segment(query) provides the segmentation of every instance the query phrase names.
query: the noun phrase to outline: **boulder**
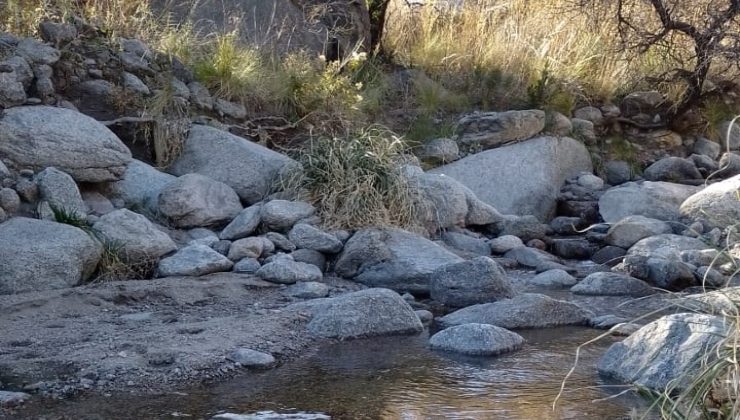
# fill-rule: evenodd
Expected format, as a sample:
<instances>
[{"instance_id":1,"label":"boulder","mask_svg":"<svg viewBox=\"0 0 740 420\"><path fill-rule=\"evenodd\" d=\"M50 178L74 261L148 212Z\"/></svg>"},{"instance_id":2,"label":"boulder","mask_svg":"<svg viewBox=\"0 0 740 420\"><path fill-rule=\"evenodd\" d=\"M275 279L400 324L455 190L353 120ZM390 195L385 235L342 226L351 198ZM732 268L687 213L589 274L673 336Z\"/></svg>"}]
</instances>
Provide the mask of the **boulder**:
<instances>
[{"instance_id":1,"label":"boulder","mask_svg":"<svg viewBox=\"0 0 740 420\"><path fill-rule=\"evenodd\" d=\"M81 229L68 225L47 221L24 218L13 218L0 225L0 294L9 294L65 288L75 286L90 278L96 268L102 253L102 245Z\"/></svg>"},{"instance_id":2,"label":"boulder","mask_svg":"<svg viewBox=\"0 0 740 420\"><path fill-rule=\"evenodd\" d=\"M323 277L321 270L314 265L295 261L288 259L278 259L262 266L256 273L261 279L269 282L283 284L293 284L299 282L315 282L320 281Z\"/></svg>"},{"instance_id":3,"label":"boulder","mask_svg":"<svg viewBox=\"0 0 740 420\"><path fill-rule=\"evenodd\" d=\"M110 183L107 188L108 195L113 198L121 199L128 207L145 211L154 214L158 214L158 199L160 191L168 184L176 179L176 177L158 170L143 162L136 160L132 160L128 165L125 170L121 179L115 182Z\"/></svg>"},{"instance_id":4,"label":"boulder","mask_svg":"<svg viewBox=\"0 0 740 420\"><path fill-rule=\"evenodd\" d=\"M604 220L609 223L614 223L628 216L639 215L655 219L667 221L674 221L680 219L679 207L687 198L701 189L696 187L664 182L653 182L648 181L640 183L630 182L607 190L599 200L599 211Z\"/></svg>"},{"instance_id":5,"label":"boulder","mask_svg":"<svg viewBox=\"0 0 740 420\"><path fill-rule=\"evenodd\" d=\"M605 174L607 183L614 186L629 182L632 178L632 169L629 163L622 161L608 161L605 165Z\"/></svg>"},{"instance_id":6,"label":"boulder","mask_svg":"<svg viewBox=\"0 0 740 420\"><path fill-rule=\"evenodd\" d=\"M564 259L572 259L585 260L590 259L595 252L600 248L587 239L579 238L570 238L568 239L553 239L550 245L552 253Z\"/></svg>"},{"instance_id":7,"label":"boulder","mask_svg":"<svg viewBox=\"0 0 740 420\"><path fill-rule=\"evenodd\" d=\"M224 183L231 187L246 204L254 204L270 193L273 186L283 171L300 166L295 161L279 153L270 150L248 140L214 128L193 124L183 146L182 154L169 166L168 171L175 175L184 175L190 173L198 173Z\"/></svg>"},{"instance_id":8,"label":"boulder","mask_svg":"<svg viewBox=\"0 0 740 420\"><path fill-rule=\"evenodd\" d=\"M262 221L267 228L273 230L281 232L287 232L297 223L314 215L316 211L315 207L308 203L298 201L276 200L272 200L263 205L262 210Z\"/></svg>"},{"instance_id":9,"label":"boulder","mask_svg":"<svg viewBox=\"0 0 740 420\"><path fill-rule=\"evenodd\" d=\"M161 260L158 267L158 272L161 277L177 276L201 276L217 272L223 272L231 270L234 264L228 259L208 246L200 244L194 244L181 249L174 255Z\"/></svg>"},{"instance_id":10,"label":"boulder","mask_svg":"<svg viewBox=\"0 0 740 420\"><path fill-rule=\"evenodd\" d=\"M251 274L255 274L261 267L260 262L255 258L243 258L233 266L233 271L239 273Z\"/></svg>"},{"instance_id":11,"label":"boulder","mask_svg":"<svg viewBox=\"0 0 740 420\"><path fill-rule=\"evenodd\" d=\"M405 166L404 173L417 199L418 218L430 233L440 230L471 225L487 225L500 221L502 216L491 206L479 200L471 190L453 178L440 174L424 173L419 167Z\"/></svg>"},{"instance_id":12,"label":"boulder","mask_svg":"<svg viewBox=\"0 0 740 420\"><path fill-rule=\"evenodd\" d=\"M647 181L655 181L678 182L686 180L699 180L704 179L695 165L691 160L677 157L666 157L654 163L645 169L643 176Z\"/></svg>"},{"instance_id":13,"label":"boulder","mask_svg":"<svg viewBox=\"0 0 740 420\"><path fill-rule=\"evenodd\" d=\"M430 347L435 350L441 350L473 356L493 356L514 351L522 347L524 343L524 338L515 333L493 325L472 323L451 327L434 334L430 339Z\"/></svg>"},{"instance_id":14,"label":"boulder","mask_svg":"<svg viewBox=\"0 0 740 420\"><path fill-rule=\"evenodd\" d=\"M442 239L446 246L450 248L455 253L464 257L467 255L483 256L487 256L491 255L491 248L485 240L470 236L463 233L453 232L444 232L442 235Z\"/></svg>"},{"instance_id":15,"label":"boulder","mask_svg":"<svg viewBox=\"0 0 740 420\"><path fill-rule=\"evenodd\" d=\"M470 306L451 313L439 319L438 323L444 328L471 323L488 324L510 329L545 328L564 325L586 325L592 315L574 303L553 299L544 295L526 293L507 299L495 302Z\"/></svg>"},{"instance_id":16,"label":"boulder","mask_svg":"<svg viewBox=\"0 0 740 420\"><path fill-rule=\"evenodd\" d=\"M628 216L614 224L609 230L604 242L610 245L628 249L633 245L642 239L652 236L672 233L672 229L669 224L663 221L642 216L638 215L634 216Z\"/></svg>"},{"instance_id":17,"label":"boulder","mask_svg":"<svg viewBox=\"0 0 740 420\"><path fill-rule=\"evenodd\" d=\"M77 185L71 176L55 168L48 168L40 172L36 177L36 181L39 191L40 199L48 203L51 208L59 211L63 211L70 215L74 215L79 218L84 218L87 213L87 209Z\"/></svg>"},{"instance_id":18,"label":"boulder","mask_svg":"<svg viewBox=\"0 0 740 420\"><path fill-rule=\"evenodd\" d=\"M510 251L515 248L524 247L524 243L519 237L511 235L505 235L490 240L489 243L492 252L496 254L504 254Z\"/></svg>"},{"instance_id":19,"label":"boulder","mask_svg":"<svg viewBox=\"0 0 740 420\"><path fill-rule=\"evenodd\" d=\"M712 228L717 227L722 229L737 224L740 219L740 197L738 196L740 189L740 174L709 186L686 199L680 206L680 211L682 215L693 220L701 219Z\"/></svg>"},{"instance_id":20,"label":"boulder","mask_svg":"<svg viewBox=\"0 0 740 420\"><path fill-rule=\"evenodd\" d=\"M175 179L161 189L158 200L158 207L161 214L169 219L174 226L182 228L213 226L229 222L243 210L238 195L227 185L199 174L188 174Z\"/></svg>"},{"instance_id":21,"label":"boulder","mask_svg":"<svg viewBox=\"0 0 740 420\"><path fill-rule=\"evenodd\" d=\"M24 86L22 82L18 80L18 78L15 72L0 72L0 107L5 108L9 108L21 105L25 103L27 98Z\"/></svg>"},{"instance_id":22,"label":"boulder","mask_svg":"<svg viewBox=\"0 0 740 420\"><path fill-rule=\"evenodd\" d=\"M481 113L476 113L465 116L458 121L457 128L458 137L457 141L464 146L490 149L514 141L519 141L529 139L540 133L545 128L545 112L540 110L526 110L522 111L491 112Z\"/></svg>"},{"instance_id":23,"label":"boulder","mask_svg":"<svg viewBox=\"0 0 740 420\"><path fill-rule=\"evenodd\" d=\"M642 297L654 294L654 291L648 284L641 280L624 274L608 272L598 272L591 274L570 289L572 293L580 295L605 296L623 296Z\"/></svg>"},{"instance_id":24,"label":"boulder","mask_svg":"<svg viewBox=\"0 0 740 420\"><path fill-rule=\"evenodd\" d=\"M261 222L262 204L256 204L243 209L223 230L219 236L220 239L229 240L235 240L244 238L252 234L257 228Z\"/></svg>"},{"instance_id":25,"label":"boulder","mask_svg":"<svg viewBox=\"0 0 740 420\"><path fill-rule=\"evenodd\" d=\"M519 265L536 269L554 263L561 264L561 260L549 253L535 248L525 247L517 247L507 252L504 257L516 261Z\"/></svg>"},{"instance_id":26,"label":"boulder","mask_svg":"<svg viewBox=\"0 0 740 420\"><path fill-rule=\"evenodd\" d=\"M233 261L237 261L243 258L259 258L274 251L274 244L268 239L264 237L248 237L233 242L229 248L228 257Z\"/></svg>"},{"instance_id":27,"label":"boulder","mask_svg":"<svg viewBox=\"0 0 740 420\"><path fill-rule=\"evenodd\" d=\"M643 327L623 341L612 345L606 353L599 361L597 367L600 375L626 383L634 384L659 392L664 392L669 386L678 390L682 389L695 379L704 357L711 357L715 347L727 332L727 326L720 317L702 314L682 313L665 316Z\"/></svg>"},{"instance_id":28,"label":"boulder","mask_svg":"<svg viewBox=\"0 0 740 420\"><path fill-rule=\"evenodd\" d=\"M0 156L5 162L20 168L30 168L37 171L50 167L54 167L70 175L78 182L104 182L118 180L123 176L126 166L131 160L131 153L115 134L96 120L69 109L44 106L23 106L6 109L0 119Z\"/></svg>"},{"instance_id":29,"label":"boulder","mask_svg":"<svg viewBox=\"0 0 740 420\"><path fill-rule=\"evenodd\" d=\"M669 234L662 234L649 237L639 241L629 249L628 256L642 256L650 258L659 258L677 261L681 261L681 252L691 250L703 250L711 247L698 239L684 236Z\"/></svg>"},{"instance_id":30,"label":"boulder","mask_svg":"<svg viewBox=\"0 0 740 420\"><path fill-rule=\"evenodd\" d=\"M721 150L721 146L716 142L703 138L697 138L694 144L692 149L693 153L710 157L712 159L717 159L720 155Z\"/></svg>"},{"instance_id":31,"label":"boulder","mask_svg":"<svg viewBox=\"0 0 740 420\"><path fill-rule=\"evenodd\" d=\"M171 238L145 217L126 209L118 209L103 216L91 227L97 234L99 238L121 247L121 252L127 260L135 262L142 259L150 259L155 260L171 252L177 250L177 246Z\"/></svg>"},{"instance_id":32,"label":"boulder","mask_svg":"<svg viewBox=\"0 0 740 420\"><path fill-rule=\"evenodd\" d=\"M342 295L333 298L317 299L292 305L288 308L311 314L311 318L307 326L308 332L321 337L343 339L349 339L379 336L415 334L424 330L421 322L409 304L399 294L387 289L373 288Z\"/></svg>"},{"instance_id":33,"label":"boulder","mask_svg":"<svg viewBox=\"0 0 740 420\"><path fill-rule=\"evenodd\" d=\"M461 258L423 237L398 229L386 229L371 228L358 231L347 242L335 265L335 272L342 277L351 279L372 287L386 287L399 291L407 291L413 293L429 293L430 276L437 269L448 264L464 261Z\"/></svg>"},{"instance_id":34,"label":"boulder","mask_svg":"<svg viewBox=\"0 0 740 420\"><path fill-rule=\"evenodd\" d=\"M540 287L556 289L574 286L578 282L576 278L571 275L567 272L561 269L551 269L543 272L537 275L527 283Z\"/></svg>"},{"instance_id":35,"label":"boulder","mask_svg":"<svg viewBox=\"0 0 740 420\"><path fill-rule=\"evenodd\" d=\"M533 215L542 221L549 220L554 214L557 198L565 180L584 171L592 172L592 165L590 155L583 144L571 138L540 137L531 140L471 155L456 162L433 169L430 173L443 174L455 179L467 187L481 200L504 214Z\"/></svg>"},{"instance_id":36,"label":"boulder","mask_svg":"<svg viewBox=\"0 0 740 420\"><path fill-rule=\"evenodd\" d=\"M513 297L515 293L507 275L503 268L493 260L487 257L478 257L473 260L450 264L440 267L431 274L430 291L431 298L445 306L458 308L481 303L485 303Z\"/></svg>"},{"instance_id":37,"label":"boulder","mask_svg":"<svg viewBox=\"0 0 740 420\"><path fill-rule=\"evenodd\" d=\"M330 254L338 253L342 249L343 245L336 237L317 228L308 224L298 223L289 231L288 238L299 248L308 249Z\"/></svg>"}]
</instances>

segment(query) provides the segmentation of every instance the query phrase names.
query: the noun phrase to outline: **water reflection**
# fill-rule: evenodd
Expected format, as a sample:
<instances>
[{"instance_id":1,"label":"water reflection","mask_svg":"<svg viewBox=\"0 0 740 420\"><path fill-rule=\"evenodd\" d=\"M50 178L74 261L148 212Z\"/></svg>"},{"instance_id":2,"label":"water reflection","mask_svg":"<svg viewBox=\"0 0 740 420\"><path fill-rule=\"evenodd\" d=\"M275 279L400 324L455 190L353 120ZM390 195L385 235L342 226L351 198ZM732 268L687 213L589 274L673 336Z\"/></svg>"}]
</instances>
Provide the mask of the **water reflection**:
<instances>
[{"instance_id":1,"label":"water reflection","mask_svg":"<svg viewBox=\"0 0 740 420\"><path fill-rule=\"evenodd\" d=\"M563 378L572 365L576 346L598 335L598 330L570 327L538 331L522 331L528 343L521 351L495 358L458 357L428 350L426 336L366 340L328 345L320 349L315 356L291 363L276 370L248 375L214 387L193 389L185 396L165 396L148 399L119 397L83 399L49 407L46 413L73 414L75 418L171 418L173 411L197 418L208 417L222 410L233 412L253 412L262 410L324 412L336 419L580 419L614 419L627 417L632 407L644 410L645 404L634 396L598 402L592 402L610 395L595 372L594 364L611 340L586 349L557 410L553 412L552 405Z\"/></svg>"}]
</instances>

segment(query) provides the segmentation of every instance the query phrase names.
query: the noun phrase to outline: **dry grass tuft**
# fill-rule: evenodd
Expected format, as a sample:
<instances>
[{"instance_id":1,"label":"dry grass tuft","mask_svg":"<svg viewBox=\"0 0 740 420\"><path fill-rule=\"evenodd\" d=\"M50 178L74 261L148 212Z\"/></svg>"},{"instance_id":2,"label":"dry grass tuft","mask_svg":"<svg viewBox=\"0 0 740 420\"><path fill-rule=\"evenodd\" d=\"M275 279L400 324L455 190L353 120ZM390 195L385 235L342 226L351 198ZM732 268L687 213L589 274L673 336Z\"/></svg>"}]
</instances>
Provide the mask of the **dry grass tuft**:
<instances>
[{"instance_id":1,"label":"dry grass tuft","mask_svg":"<svg viewBox=\"0 0 740 420\"><path fill-rule=\"evenodd\" d=\"M400 173L399 166L406 148L401 139L389 130L379 126L372 126L346 138L326 137L314 139L299 157L304 169L302 173L293 175L287 182L288 189L297 192L316 205L325 223L332 228L354 229L369 226L391 226L412 227L417 220L412 190L404 176Z\"/></svg>"}]
</instances>

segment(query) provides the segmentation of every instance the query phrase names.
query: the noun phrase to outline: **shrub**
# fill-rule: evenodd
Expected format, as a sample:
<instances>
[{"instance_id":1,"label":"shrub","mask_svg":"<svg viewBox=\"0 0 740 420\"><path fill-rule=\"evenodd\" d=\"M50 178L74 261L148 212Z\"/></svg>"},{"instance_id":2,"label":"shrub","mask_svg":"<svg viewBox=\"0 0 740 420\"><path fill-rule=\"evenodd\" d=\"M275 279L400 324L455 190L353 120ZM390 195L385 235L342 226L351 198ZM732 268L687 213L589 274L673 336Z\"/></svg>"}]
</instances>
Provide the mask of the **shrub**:
<instances>
[{"instance_id":1,"label":"shrub","mask_svg":"<svg viewBox=\"0 0 740 420\"><path fill-rule=\"evenodd\" d=\"M378 126L372 126L354 135L343 137L323 137L311 140L307 148L297 156L303 165L303 172L292 176L287 183L288 189L297 192L316 205L324 221L329 227L352 229L368 226L412 226L416 220L411 190L405 177L400 173L399 166L402 161L405 145L399 137L385 128Z\"/></svg>"}]
</instances>

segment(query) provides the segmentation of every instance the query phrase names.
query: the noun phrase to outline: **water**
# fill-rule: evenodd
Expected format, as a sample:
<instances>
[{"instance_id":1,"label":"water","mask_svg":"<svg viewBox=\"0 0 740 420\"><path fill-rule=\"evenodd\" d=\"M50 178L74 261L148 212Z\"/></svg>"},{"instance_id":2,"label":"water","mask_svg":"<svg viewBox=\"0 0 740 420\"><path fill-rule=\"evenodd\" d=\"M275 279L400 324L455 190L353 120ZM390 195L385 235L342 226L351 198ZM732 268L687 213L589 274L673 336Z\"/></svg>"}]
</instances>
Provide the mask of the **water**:
<instances>
[{"instance_id":1,"label":"water","mask_svg":"<svg viewBox=\"0 0 740 420\"><path fill-rule=\"evenodd\" d=\"M185 394L174 394L143 398L120 395L109 397L92 397L33 407L25 414L41 414L81 419L207 418L223 411L238 413L272 410L278 412L306 411L327 413L338 419L608 419L629 418L630 410L645 411L645 403L633 395L603 400L624 390L602 382L595 371L595 363L614 339L608 339L583 351L580 361L555 411L552 406L564 377L573 365L576 347L601 333L587 328L567 327L553 329L521 332L528 342L521 351L493 358L456 357L450 354L430 351L427 347L428 336L395 337L330 344L321 347L313 356L292 362L272 371L248 374L219 385L192 389Z\"/></svg>"}]
</instances>

